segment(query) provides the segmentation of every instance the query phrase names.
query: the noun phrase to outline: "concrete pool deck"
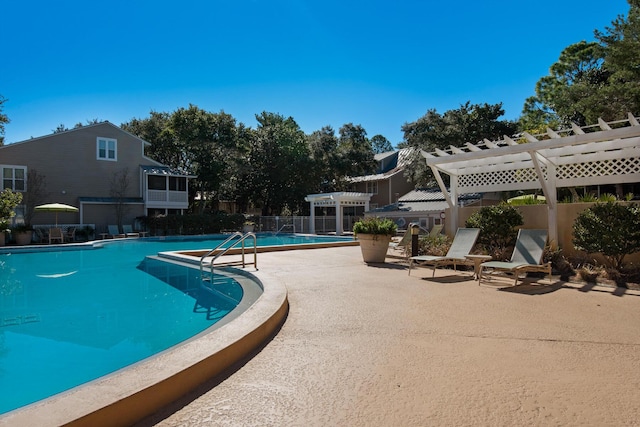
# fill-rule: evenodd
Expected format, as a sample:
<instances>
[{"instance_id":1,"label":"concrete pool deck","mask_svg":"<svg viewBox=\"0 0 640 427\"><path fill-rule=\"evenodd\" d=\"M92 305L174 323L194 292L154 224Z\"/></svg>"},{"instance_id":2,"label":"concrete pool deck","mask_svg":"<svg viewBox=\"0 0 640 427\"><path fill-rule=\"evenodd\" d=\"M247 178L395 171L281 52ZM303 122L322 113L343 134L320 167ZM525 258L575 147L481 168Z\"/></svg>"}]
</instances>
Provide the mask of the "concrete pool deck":
<instances>
[{"instance_id":1,"label":"concrete pool deck","mask_svg":"<svg viewBox=\"0 0 640 427\"><path fill-rule=\"evenodd\" d=\"M514 288L496 283L479 286L468 274L439 269L432 280L430 269L416 268L409 277L406 267L389 258L386 264L368 266L362 262L358 246L259 254L260 272L287 286L289 314L277 335L249 360L224 378L212 380L137 425L142 426L368 426L483 425L640 425L640 407L637 403L640 387L640 292L590 285L558 282L520 285Z\"/></svg>"}]
</instances>

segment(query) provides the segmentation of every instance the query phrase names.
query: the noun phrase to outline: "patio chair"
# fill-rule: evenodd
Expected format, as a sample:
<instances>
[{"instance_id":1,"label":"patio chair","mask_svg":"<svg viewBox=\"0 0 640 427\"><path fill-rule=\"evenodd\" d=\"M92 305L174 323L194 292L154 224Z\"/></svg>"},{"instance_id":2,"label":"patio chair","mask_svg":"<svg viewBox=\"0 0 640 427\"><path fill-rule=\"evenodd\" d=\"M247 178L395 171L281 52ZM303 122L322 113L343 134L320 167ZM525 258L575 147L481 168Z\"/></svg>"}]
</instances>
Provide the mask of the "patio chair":
<instances>
[{"instance_id":1,"label":"patio chair","mask_svg":"<svg viewBox=\"0 0 640 427\"><path fill-rule=\"evenodd\" d=\"M49 240L49 244L51 244L55 241L59 242L60 243L64 243L64 236L61 228L57 227L55 228L51 228L49 231L49 237L48 235Z\"/></svg>"},{"instance_id":2,"label":"patio chair","mask_svg":"<svg viewBox=\"0 0 640 427\"><path fill-rule=\"evenodd\" d=\"M123 233L124 233L126 237L138 237L141 235L138 233L133 231L132 226L130 225L123 225Z\"/></svg>"},{"instance_id":3,"label":"patio chair","mask_svg":"<svg viewBox=\"0 0 640 427\"><path fill-rule=\"evenodd\" d=\"M507 274L513 274L515 277L514 286L516 286L520 275L524 273L535 272L543 272L548 274L549 280L551 280L551 263L542 263L543 254L547 239L547 230L533 229L520 229L517 238L516 243L511 258L509 262L495 261L489 261L481 264L478 274L478 286L482 278L484 269L489 269Z\"/></svg>"},{"instance_id":4,"label":"patio chair","mask_svg":"<svg viewBox=\"0 0 640 427\"><path fill-rule=\"evenodd\" d=\"M445 256L422 255L418 256L409 257L409 275L414 265L419 266L427 266L433 268L433 273L432 277L435 276L435 269L444 265L453 265L455 270L458 265L472 265L475 263L471 260L466 258L466 255L469 255L478 237L480 229L476 228L458 228L455 236L450 248Z\"/></svg>"},{"instance_id":5,"label":"patio chair","mask_svg":"<svg viewBox=\"0 0 640 427\"><path fill-rule=\"evenodd\" d=\"M71 243L75 241L75 237L76 227L69 227L65 236L65 240L68 242L72 242Z\"/></svg>"},{"instance_id":6,"label":"patio chair","mask_svg":"<svg viewBox=\"0 0 640 427\"><path fill-rule=\"evenodd\" d=\"M108 236L111 238L122 238L126 237L126 234L120 233L119 229L117 225L108 225Z\"/></svg>"}]
</instances>

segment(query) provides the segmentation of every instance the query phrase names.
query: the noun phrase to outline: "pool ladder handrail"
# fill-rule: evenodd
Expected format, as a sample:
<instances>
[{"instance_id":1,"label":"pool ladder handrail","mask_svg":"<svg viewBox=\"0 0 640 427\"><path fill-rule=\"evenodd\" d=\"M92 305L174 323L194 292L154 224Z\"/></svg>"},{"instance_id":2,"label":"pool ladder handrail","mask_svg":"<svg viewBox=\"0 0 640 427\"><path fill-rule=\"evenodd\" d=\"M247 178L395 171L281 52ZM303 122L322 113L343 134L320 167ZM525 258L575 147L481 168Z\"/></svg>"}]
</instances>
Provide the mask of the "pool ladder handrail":
<instances>
[{"instance_id":1,"label":"pool ladder handrail","mask_svg":"<svg viewBox=\"0 0 640 427\"><path fill-rule=\"evenodd\" d=\"M214 262L221 256L225 254L240 243L242 244L241 249L241 253L242 259L241 264L243 268L247 265L254 265L257 271L257 238L254 232L249 232L245 234L240 232L235 232L217 246L209 251L200 258L200 265L201 281L210 280L213 284L214 266ZM254 245L253 246L254 259L253 263L245 262L245 240L250 237L253 238ZM218 250L221 250L213 256L209 264L210 272L210 277L206 278L204 274L204 267L205 263L204 260ZM240 237L240 239L222 250L222 246L231 241L236 237Z\"/></svg>"},{"instance_id":2,"label":"pool ladder handrail","mask_svg":"<svg viewBox=\"0 0 640 427\"><path fill-rule=\"evenodd\" d=\"M295 224L283 224L280 228L274 235L275 236L277 236L284 228L291 227L293 228L293 232L295 235Z\"/></svg>"}]
</instances>

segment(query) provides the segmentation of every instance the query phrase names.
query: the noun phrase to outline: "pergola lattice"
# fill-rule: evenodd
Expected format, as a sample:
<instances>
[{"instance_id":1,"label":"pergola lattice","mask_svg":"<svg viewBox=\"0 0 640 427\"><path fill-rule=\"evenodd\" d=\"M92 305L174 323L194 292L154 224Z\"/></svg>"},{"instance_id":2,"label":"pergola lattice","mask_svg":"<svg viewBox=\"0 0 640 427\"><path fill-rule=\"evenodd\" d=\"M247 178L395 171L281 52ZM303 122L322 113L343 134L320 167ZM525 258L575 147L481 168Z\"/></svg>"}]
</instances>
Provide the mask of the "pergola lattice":
<instances>
[{"instance_id":1,"label":"pergola lattice","mask_svg":"<svg viewBox=\"0 0 640 427\"><path fill-rule=\"evenodd\" d=\"M422 152L447 200L451 214L451 221L447 221L449 232L453 233L458 222L458 196L467 193L542 189L547 201L548 209L549 239L553 245L558 242L557 219L557 188L566 187L640 182L640 124L635 116L629 112L628 119L610 122L599 119L597 125L581 127L574 124L568 129L554 131L548 128L545 134L533 136L525 132L515 140L506 136L500 141L485 140L476 144L467 143L462 147L451 146L449 150L436 149L433 153ZM450 175L450 193L444 183L441 173Z\"/></svg>"}]
</instances>

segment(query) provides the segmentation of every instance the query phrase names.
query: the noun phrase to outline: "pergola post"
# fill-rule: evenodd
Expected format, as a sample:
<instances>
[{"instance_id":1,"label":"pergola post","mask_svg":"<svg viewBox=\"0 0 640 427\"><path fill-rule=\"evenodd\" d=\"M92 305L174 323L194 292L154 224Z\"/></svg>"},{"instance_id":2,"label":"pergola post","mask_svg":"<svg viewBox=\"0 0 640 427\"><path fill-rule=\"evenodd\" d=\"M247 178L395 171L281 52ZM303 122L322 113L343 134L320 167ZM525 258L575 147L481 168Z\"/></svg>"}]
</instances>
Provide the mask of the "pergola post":
<instances>
[{"instance_id":1,"label":"pergola post","mask_svg":"<svg viewBox=\"0 0 640 427\"><path fill-rule=\"evenodd\" d=\"M315 201L311 199L310 204L310 221L309 226L310 234L315 234Z\"/></svg>"},{"instance_id":2,"label":"pergola post","mask_svg":"<svg viewBox=\"0 0 640 427\"><path fill-rule=\"evenodd\" d=\"M336 213L336 235L339 235L338 236L343 234L343 215L341 203L339 198L338 197L335 201Z\"/></svg>"}]
</instances>

